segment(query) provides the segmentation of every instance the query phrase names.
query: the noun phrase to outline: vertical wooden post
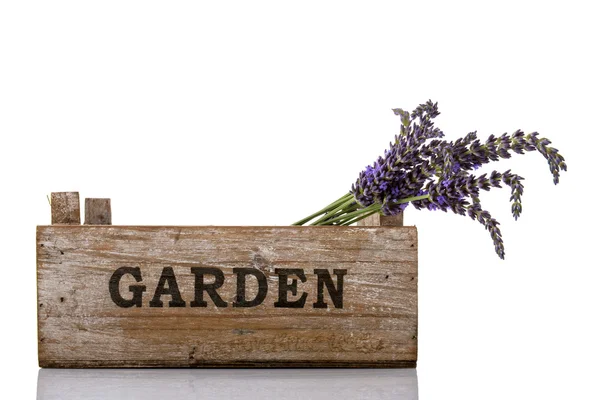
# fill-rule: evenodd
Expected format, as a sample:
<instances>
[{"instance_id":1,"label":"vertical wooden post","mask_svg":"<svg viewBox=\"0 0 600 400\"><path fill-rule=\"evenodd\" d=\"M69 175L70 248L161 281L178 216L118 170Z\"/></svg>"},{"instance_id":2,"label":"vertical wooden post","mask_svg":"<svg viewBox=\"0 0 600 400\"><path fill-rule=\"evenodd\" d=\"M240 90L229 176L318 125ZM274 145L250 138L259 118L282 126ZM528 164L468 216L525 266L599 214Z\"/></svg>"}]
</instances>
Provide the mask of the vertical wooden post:
<instances>
[{"instance_id":1,"label":"vertical wooden post","mask_svg":"<svg viewBox=\"0 0 600 400\"><path fill-rule=\"evenodd\" d=\"M384 216L378 213L372 215L362 220L358 221L357 226L403 226L403 211L393 216ZM417 346L418 328L418 313L415 313L415 327L414 336L412 337L415 341L415 347ZM385 269L385 280L394 279L394 269ZM410 278L412 282L414 280L416 285L417 273L415 273L415 276ZM417 307L417 295L415 292L415 310ZM386 267L389 265L385 265Z\"/></svg>"},{"instance_id":2,"label":"vertical wooden post","mask_svg":"<svg viewBox=\"0 0 600 400\"><path fill-rule=\"evenodd\" d=\"M358 221L357 225L360 226L403 226L403 214L402 212L394 216L384 216L377 213L370 216L362 220Z\"/></svg>"},{"instance_id":3,"label":"vertical wooden post","mask_svg":"<svg viewBox=\"0 0 600 400\"><path fill-rule=\"evenodd\" d=\"M109 198L85 198L85 220L84 224L89 225L111 225L112 221L111 220L111 204Z\"/></svg>"},{"instance_id":4,"label":"vertical wooden post","mask_svg":"<svg viewBox=\"0 0 600 400\"><path fill-rule=\"evenodd\" d=\"M51 195L51 222L53 225L57 224L78 225L81 223L80 218L80 211L79 192L53 192Z\"/></svg>"}]
</instances>

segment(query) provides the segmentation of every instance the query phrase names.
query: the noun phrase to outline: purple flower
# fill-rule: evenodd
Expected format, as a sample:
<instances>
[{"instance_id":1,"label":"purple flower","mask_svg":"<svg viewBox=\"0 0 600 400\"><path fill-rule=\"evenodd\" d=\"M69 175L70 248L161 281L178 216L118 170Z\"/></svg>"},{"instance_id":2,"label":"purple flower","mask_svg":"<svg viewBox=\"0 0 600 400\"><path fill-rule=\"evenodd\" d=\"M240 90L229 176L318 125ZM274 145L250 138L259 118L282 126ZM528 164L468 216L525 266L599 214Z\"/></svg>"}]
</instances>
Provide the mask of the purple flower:
<instances>
[{"instance_id":1,"label":"purple flower","mask_svg":"<svg viewBox=\"0 0 600 400\"><path fill-rule=\"evenodd\" d=\"M489 175L474 176L471 172L490 162L511 157L511 153L521 154L537 150L546 158L555 183L558 183L560 170L566 171L567 166L564 159L555 148L549 147L550 141L545 138L539 138L537 132L526 135L519 130L510 135L505 133L497 137L491 134L484 142L477 138L477 132L471 132L455 141L445 141L443 132L434 126L433 119L439 115L437 104L430 101L418 106L411 114L396 108L393 112L401 118L400 132L381 157L362 171L350 190L355 200L362 208L378 204L383 215L394 215L405 210L409 203L398 203L398 201L417 196L430 195L425 199L410 202L416 209L451 211L460 215L466 215L479 222L490 232L497 254L503 259L504 249L498 222L486 211L481 208L479 197L481 190L487 191L505 185L511 188L512 213L516 220L522 212L521 197L523 193L522 177L508 171L501 173L494 171Z\"/></svg>"}]
</instances>

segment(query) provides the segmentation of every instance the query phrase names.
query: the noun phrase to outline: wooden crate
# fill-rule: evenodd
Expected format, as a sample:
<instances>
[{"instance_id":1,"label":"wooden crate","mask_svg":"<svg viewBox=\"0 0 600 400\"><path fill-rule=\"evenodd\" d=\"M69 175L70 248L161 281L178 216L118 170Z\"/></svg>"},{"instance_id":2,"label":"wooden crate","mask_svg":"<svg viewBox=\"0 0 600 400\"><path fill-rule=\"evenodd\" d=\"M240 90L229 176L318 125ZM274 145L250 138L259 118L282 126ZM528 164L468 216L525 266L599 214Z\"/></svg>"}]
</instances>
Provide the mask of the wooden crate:
<instances>
[{"instance_id":1,"label":"wooden crate","mask_svg":"<svg viewBox=\"0 0 600 400\"><path fill-rule=\"evenodd\" d=\"M361 226L346 227L158 226L110 226L110 202L106 199L86 199L85 224L79 225L79 199L77 193L54 193L52 197L52 226L37 226L38 342L40 367L412 367L417 365L417 232L415 227L402 227L399 218L372 217Z\"/></svg>"}]
</instances>

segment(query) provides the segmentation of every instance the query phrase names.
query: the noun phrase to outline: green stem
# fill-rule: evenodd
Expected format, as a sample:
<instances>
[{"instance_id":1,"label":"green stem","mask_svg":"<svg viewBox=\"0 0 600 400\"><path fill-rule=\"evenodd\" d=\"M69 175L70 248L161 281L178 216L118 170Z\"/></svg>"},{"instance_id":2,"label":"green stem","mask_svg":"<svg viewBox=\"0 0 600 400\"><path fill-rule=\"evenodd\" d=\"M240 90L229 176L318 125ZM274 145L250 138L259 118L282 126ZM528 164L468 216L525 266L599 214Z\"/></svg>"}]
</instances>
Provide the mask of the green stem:
<instances>
[{"instance_id":1,"label":"green stem","mask_svg":"<svg viewBox=\"0 0 600 400\"><path fill-rule=\"evenodd\" d=\"M362 219L363 215L367 214L371 215L374 212L379 212L381 208L382 207L376 207L375 210L370 211L372 206L365 208L353 210L349 210L343 217L343 218L338 221L337 221L336 225L344 225L349 221L357 219ZM360 211L360 213L356 214L357 211Z\"/></svg>"},{"instance_id":2,"label":"green stem","mask_svg":"<svg viewBox=\"0 0 600 400\"><path fill-rule=\"evenodd\" d=\"M345 226L350 225L378 212L380 210L375 210L350 218L339 224ZM399 204L426 199L426 198L430 198L430 195L420 195L422 196L417 196L409 198L403 199L393 204Z\"/></svg>"},{"instance_id":3,"label":"green stem","mask_svg":"<svg viewBox=\"0 0 600 400\"><path fill-rule=\"evenodd\" d=\"M374 210L369 212L350 219L346 221L339 225L348 226L359 221L372 215L378 212L380 210Z\"/></svg>"},{"instance_id":4,"label":"green stem","mask_svg":"<svg viewBox=\"0 0 600 400\"><path fill-rule=\"evenodd\" d=\"M347 207L339 210L335 212L330 212L325 215L321 221L315 221L314 225L323 223L330 219L332 219L346 214L349 212L356 210L356 208L352 206L351 207Z\"/></svg>"},{"instance_id":5,"label":"green stem","mask_svg":"<svg viewBox=\"0 0 600 400\"><path fill-rule=\"evenodd\" d=\"M338 211L343 210L344 210L353 203L355 202L355 200L353 196L351 194L351 198L345 202L341 204L329 212L324 215L320 218L311 224L312 225L319 225L323 222L327 220L328 221L332 215L335 215Z\"/></svg>"},{"instance_id":6,"label":"green stem","mask_svg":"<svg viewBox=\"0 0 600 400\"><path fill-rule=\"evenodd\" d=\"M381 204L375 203L367 207L363 208L358 204L351 193L348 193L321 210L293 224L297 226L303 225L316 217L322 216L310 225L349 225L365 218L381 210ZM399 200L392 204L401 204L430 198L430 195L425 195L415 196Z\"/></svg>"},{"instance_id":7,"label":"green stem","mask_svg":"<svg viewBox=\"0 0 600 400\"><path fill-rule=\"evenodd\" d=\"M381 208L381 204L375 203L365 208L360 209L356 211L348 213L346 213L343 215L335 218L329 219L321 223L318 224L320 225L328 225L333 224L340 221L347 220L352 217L353 217L369 212L373 210L378 210Z\"/></svg>"},{"instance_id":8,"label":"green stem","mask_svg":"<svg viewBox=\"0 0 600 400\"><path fill-rule=\"evenodd\" d=\"M361 208L361 207L358 203L354 203L349 206L339 210L335 213L336 214L332 213L326 214L328 215L328 219L334 218L357 210Z\"/></svg>"},{"instance_id":9,"label":"green stem","mask_svg":"<svg viewBox=\"0 0 600 400\"><path fill-rule=\"evenodd\" d=\"M373 204L365 208L360 209L353 212L349 212L339 216L325 220L320 222L314 223L314 225L328 225L336 223L343 224L348 223L346 222L351 221L357 217L362 217L355 220L361 220L366 217L368 213L374 213L371 211L379 211L381 208L381 204L373 203ZM430 195L425 195L415 196L403 199L401 199L393 204L401 204L430 198Z\"/></svg>"},{"instance_id":10,"label":"green stem","mask_svg":"<svg viewBox=\"0 0 600 400\"><path fill-rule=\"evenodd\" d=\"M316 217L329 211L333 208L338 206L340 204L347 201L347 199L353 194L349 193L348 193L343 196L334 202L327 206L321 210L303 219L298 221L291 225L302 225Z\"/></svg>"}]
</instances>

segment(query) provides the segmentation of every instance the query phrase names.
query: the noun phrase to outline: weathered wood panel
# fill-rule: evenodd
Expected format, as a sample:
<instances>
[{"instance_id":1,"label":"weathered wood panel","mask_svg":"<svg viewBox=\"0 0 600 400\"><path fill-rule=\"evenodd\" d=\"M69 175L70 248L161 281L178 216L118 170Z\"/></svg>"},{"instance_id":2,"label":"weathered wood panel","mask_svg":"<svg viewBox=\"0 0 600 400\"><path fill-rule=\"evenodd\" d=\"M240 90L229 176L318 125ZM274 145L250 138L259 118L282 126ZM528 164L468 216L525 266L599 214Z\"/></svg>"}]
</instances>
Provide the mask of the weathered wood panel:
<instances>
[{"instance_id":1,"label":"weathered wood panel","mask_svg":"<svg viewBox=\"0 0 600 400\"><path fill-rule=\"evenodd\" d=\"M111 203L109 198L85 198L85 222L83 222L87 225L111 225L112 221Z\"/></svg>"},{"instance_id":2,"label":"weathered wood panel","mask_svg":"<svg viewBox=\"0 0 600 400\"><path fill-rule=\"evenodd\" d=\"M80 211L79 192L53 192L51 195L51 224L69 224L80 225Z\"/></svg>"},{"instance_id":3,"label":"weathered wood panel","mask_svg":"<svg viewBox=\"0 0 600 400\"><path fill-rule=\"evenodd\" d=\"M38 226L37 245L39 362L41 367L266 366L415 366L417 355L417 234L415 227L229 227L67 226ZM219 276L222 272L222 285L211 290L212 283L218 286Z\"/></svg>"}]
</instances>

